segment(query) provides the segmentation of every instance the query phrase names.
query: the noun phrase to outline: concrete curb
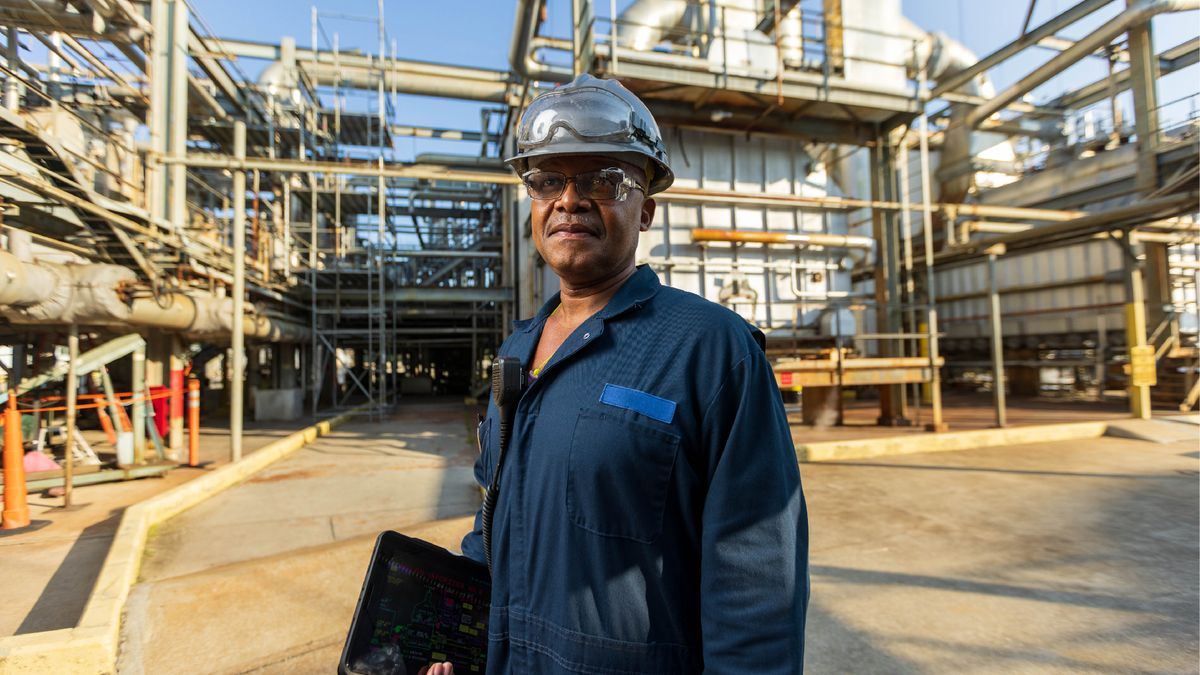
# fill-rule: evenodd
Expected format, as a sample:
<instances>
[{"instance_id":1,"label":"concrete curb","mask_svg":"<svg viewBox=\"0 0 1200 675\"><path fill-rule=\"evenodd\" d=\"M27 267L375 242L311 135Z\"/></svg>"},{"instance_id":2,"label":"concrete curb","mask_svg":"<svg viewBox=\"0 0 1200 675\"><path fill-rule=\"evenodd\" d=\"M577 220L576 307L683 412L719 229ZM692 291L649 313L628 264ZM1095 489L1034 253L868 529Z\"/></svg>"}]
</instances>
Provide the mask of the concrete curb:
<instances>
[{"instance_id":1,"label":"concrete curb","mask_svg":"<svg viewBox=\"0 0 1200 675\"><path fill-rule=\"evenodd\" d=\"M228 465L127 508L77 627L0 638L0 675L44 673L115 673L120 634L120 624L126 599L137 580L142 555L149 531L154 526L244 480L275 462L286 457L345 422L356 413L356 409L297 431L259 449L235 464Z\"/></svg>"},{"instance_id":2,"label":"concrete curb","mask_svg":"<svg viewBox=\"0 0 1200 675\"><path fill-rule=\"evenodd\" d=\"M796 446L797 459L802 462L813 462L858 459L931 452L939 452L1023 444L1096 438L1104 435L1110 424L1106 421L1087 422L951 432L822 442Z\"/></svg>"}]
</instances>

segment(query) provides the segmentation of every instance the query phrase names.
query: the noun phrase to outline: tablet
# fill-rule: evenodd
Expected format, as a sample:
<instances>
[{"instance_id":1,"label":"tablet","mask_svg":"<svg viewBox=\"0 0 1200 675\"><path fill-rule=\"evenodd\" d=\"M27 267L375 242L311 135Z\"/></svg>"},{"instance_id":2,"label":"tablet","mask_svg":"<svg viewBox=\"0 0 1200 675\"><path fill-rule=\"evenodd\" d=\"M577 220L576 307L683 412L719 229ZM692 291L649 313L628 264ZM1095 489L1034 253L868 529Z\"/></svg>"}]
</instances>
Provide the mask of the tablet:
<instances>
[{"instance_id":1,"label":"tablet","mask_svg":"<svg viewBox=\"0 0 1200 675\"><path fill-rule=\"evenodd\" d=\"M416 675L421 668L433 662L451 661L457 674L484 673L488 641L487 624L490 606L490 578L486 566L421 540L411 538L392 531L379 534L342 655L338 671L344 675Z\"/></svg>"}]
</instances>

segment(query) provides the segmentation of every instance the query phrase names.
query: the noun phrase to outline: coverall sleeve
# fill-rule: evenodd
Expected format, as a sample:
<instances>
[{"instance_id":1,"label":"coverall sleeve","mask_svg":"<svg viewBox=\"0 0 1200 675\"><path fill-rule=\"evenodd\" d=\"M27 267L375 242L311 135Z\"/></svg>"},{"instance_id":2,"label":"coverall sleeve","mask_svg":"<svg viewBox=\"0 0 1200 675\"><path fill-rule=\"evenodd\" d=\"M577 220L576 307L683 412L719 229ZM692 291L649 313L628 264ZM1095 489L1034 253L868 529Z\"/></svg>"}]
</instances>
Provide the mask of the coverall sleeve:
<instances>
[{"instance_id":1,"label":"coverall sleeve","mask_svg":"<svg viewBox=\"0 0 1200 675\"><path fill-rule=\"evenodd\" d=\"M793 442L774 377L763 352L755 348L732 368L708 407L703 419L703 442L710 461L710 482L702 516L701 545L701 614L705 671L709 673L799 673L803 671L805 621L809 592L807 515Z\"/></svg>"}]
</instances>

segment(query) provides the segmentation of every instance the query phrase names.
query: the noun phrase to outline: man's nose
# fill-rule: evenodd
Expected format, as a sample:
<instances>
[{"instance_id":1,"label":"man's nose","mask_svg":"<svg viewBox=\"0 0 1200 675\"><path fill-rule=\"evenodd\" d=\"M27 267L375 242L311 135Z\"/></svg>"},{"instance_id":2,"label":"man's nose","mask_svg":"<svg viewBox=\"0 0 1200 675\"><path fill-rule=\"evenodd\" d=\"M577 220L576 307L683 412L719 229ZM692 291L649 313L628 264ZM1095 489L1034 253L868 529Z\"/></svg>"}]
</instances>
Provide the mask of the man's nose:
<instances>
[{"instance_id":1,"label":"man's nose","mask_svg":"<svg viewBox=\"0 0 1200 675\"><path fill-rule=\"evenodd\" d=\"M568 212L574 212L582 210L588 210L592 207L590 199L583 198L579 194L574 180L569 180L558 200L556 206L558 208Z\"/></svg>"}]
</instances>

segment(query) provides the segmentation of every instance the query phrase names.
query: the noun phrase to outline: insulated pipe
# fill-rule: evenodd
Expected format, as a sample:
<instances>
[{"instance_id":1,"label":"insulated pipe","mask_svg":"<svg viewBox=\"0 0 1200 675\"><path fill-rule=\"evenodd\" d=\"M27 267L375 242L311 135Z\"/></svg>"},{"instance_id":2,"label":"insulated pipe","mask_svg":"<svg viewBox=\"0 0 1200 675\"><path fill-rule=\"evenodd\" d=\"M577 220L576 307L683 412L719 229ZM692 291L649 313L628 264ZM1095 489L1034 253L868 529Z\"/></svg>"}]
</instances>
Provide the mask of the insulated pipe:
<instances>
[{"instance_id":1,"label":"insulated pipe","mask_svg":"<svg viewBox=\"0 0 1200 675\"><path fill-rule=\"evenodd\" d=\"M63 324L128 325L201 335L229 335L232 331L232 298L197 294L171 293L156 298L138 297L127 303L118 293L119 285L135 281L136 275L129 269L114 265L63 265L39 261L26 263L7 252L0 251L0 303L4 316L15 323L30 324ZM244 314L242 324L245 335L262 340L289 342L308 339L309 331L306 326L257 313Z\"/></svg>"},{"instance_id":2,"label":"insulated pipe","mask_svg":"<svg viewBox=\"0 0 1200 675\"><path fill-rule=\"evenodd\" d=\"M509 62L514 72L523 78L532 81L541 81L565 83L572 79L572 71L553 67L537 62L533 57L531 48L538 24L538 16L543 0L517 0L514 26L510 49Z\"/></svg>"},{"instance_id":3,"label":"insulated pipe","mask_svg":"<svg viewBox=\"0 0 1200 675\"><path fill-rule=\"evenodd\" d=\"M1200 0L1143 0L1133 5L1113 19L1055 56L1010 87L969 113L965 121L971 128L975 127L1026 93L1037 87L1076 62L1086 57L1135 25L1144 23L1159 14L1200 9Z\"/></svg>"},{"instance_id":4,"label":"insulated pipe","mask_svg":"<svg viewBox=\"0 0 1200 675\"><path fill-rule=\"evenodd\" d=\"M873 238L863 236L814 233L793 233L762 231L726 230L697 228L691 230L692 243L719 241L741 243L755 243L785 245L812 245L836 248L872 250L876 244Z\"/></svg>"},{"instance_id":5,"label":"insulated pipe","mask_svg":"<svg viewBox=\"0 0 1200 675\"><path fill-rule=\"evenodd\" d=\"M422 153L415 156L414 162L418 164L435 164L449 166L460 166L494 168L501 169L505 167L504 161L500 158L440 153Z\"/></svg>"},{"instance_id":6,"label":"insulated pipe","mask_svg":"<svg viewBox=\"0 0 1200 675\"><path fill-rule=\"evenodd\" d=\"M23 263L12 253L0 251L0 305L11 305L26 306L45 302L53 296L55 289L63 280L56 266L41 266Z\"/></svg>"}]
</instances>

